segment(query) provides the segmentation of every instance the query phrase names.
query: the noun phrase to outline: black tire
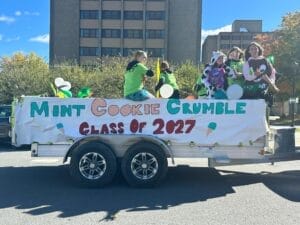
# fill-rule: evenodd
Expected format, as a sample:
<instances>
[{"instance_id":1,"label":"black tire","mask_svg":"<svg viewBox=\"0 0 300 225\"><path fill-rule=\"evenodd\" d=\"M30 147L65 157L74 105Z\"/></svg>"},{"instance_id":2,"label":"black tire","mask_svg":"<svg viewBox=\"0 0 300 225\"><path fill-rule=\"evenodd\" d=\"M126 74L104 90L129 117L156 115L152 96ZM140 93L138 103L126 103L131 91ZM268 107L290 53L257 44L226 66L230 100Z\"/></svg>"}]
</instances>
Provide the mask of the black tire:
<instances>
[{"instance_id":1,"label":"black tire","mask_svg":"<svg viewBox=\"0 0 300 225\"><path fill-rule=\"evenodd\" d=\"M140 142L142 143L135 144L128 149L122 160L121 167L122 173L124 177L128 184L134 187L144 188L148 188L156 186L163 180L167 173L168 165L167 158L164 151L158 146L154 144L146 142Z\"/></svg>"},{"instance_id":2,"label":"black tire","mask_svg":"<svg viewBox=\"0 0 300 225\"><path fill-rule=\"evenodd\" d=\"M77 182L81 185L87 187L102 187L107 184L111 182L115 176L117 169L117 165L116 158L114 154L110 148L106 145L102 143L95 142L91 142L79 146L72 154L70 165L70 173L73 178Z\"/></svg>"}]
</instances>

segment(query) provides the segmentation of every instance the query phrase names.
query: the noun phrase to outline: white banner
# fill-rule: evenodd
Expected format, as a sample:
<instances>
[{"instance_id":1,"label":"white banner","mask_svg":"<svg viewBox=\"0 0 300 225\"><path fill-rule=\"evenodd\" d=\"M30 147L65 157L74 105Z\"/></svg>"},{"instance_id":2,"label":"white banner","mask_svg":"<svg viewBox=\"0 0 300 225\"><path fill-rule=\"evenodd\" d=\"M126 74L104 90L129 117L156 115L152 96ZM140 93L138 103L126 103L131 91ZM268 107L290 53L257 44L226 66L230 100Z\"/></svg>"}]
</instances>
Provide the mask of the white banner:
<instances>
[{"instance_id":1,"label":"white banner","mask_svg":"<svg viewBox=\"0 0 300 225\"><path fill-rule=\"evenodd\" d=\"M188 143L192 141L197 144L208 145L216 144L223 145L248 145L267 133L267 125L265 117L265 112L266 106L263 100L200 100L153 99L141 102L136 102L123 99L104 99L94 98L86 99L72 98L66 99L34 97L25 97L16 107L15 118L16 116L15 128L17 145L35 142L46 144L64 141L88 135L107 134L141 134L154 135L165 140L169 140L173 143Z\"/></svg>"}]
</instances>

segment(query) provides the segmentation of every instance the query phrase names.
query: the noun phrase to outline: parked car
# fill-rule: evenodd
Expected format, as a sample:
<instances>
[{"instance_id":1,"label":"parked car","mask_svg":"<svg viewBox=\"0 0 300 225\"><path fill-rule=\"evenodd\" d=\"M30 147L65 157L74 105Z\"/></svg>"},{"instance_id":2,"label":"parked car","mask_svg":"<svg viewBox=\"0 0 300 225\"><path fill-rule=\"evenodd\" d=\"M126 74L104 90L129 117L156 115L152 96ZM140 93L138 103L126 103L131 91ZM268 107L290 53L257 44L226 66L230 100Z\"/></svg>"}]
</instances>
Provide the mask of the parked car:
<instances>
[{"instance_id":1,"label":"parked car","mask_svg":"<svg viewBox=\"0 0 300 225\"><path fill-rule=\"evenodd\" d=\"M11 105L0 105L0 142L9 142L10 140L9 134L11 126L10 125L9 118L11 115Z\"/></svg>"}]
</instances>

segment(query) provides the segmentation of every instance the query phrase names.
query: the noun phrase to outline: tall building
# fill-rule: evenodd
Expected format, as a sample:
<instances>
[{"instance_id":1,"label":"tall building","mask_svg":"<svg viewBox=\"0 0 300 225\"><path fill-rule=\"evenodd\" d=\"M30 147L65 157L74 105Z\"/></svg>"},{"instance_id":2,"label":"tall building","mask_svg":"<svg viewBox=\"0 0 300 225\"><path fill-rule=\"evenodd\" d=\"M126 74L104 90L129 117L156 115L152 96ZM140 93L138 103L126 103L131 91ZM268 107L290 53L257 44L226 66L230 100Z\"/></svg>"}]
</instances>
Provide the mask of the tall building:
<instances>
[{"instance_id":1,"label":"tall building","mask_svg":"<svg viewBox=\"0 0 300 225\"><path fill-rule=\"evenodd\" d=\"M201 37L201 16L202 0L190 0L186 1L180 0L51 0L50 25L50 62L51 64L69 60L78 62L81 64L89 64L95 62L100 56L127 56L136 50L141 49L147 51L150 57L160 57L175 62L191 60L195 63L199 63L200 59Z\"/></svg>"},{"instance_id":2,"label":"tall building","mask_svg":"<svg viewBox=\"0 0 300 225\"><path fill-rule=\"evenodd\" d=\"M267 34L272 36L272 32L262 32L262 20L235 20L232 25L232 32L221 32L217 35L212 35L208 36L203 43L202 48L202 63L209 63L212 53L212 51L220 50L226 53L234 46L240 47L241 49L245 49L254 39L256 35L261 34Z\"/></svg>"}]
</instances>

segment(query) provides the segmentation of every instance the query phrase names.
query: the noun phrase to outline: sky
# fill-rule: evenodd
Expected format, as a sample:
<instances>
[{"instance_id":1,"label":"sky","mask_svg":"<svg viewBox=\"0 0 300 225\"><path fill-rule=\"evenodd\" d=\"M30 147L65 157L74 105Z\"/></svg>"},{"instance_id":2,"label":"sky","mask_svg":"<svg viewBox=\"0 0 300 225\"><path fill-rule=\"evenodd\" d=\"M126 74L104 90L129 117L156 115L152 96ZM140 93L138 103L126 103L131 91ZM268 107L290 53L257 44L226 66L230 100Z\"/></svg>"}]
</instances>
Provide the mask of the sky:
<instances>
[{"instance_id":1,"label":"sky","mask_svg":"<svg viewBox=\"0 0 300 225\"><path fill-rule=\"evenodd\" d=\"M32 52L36 53L47 61L49 60L49 43L50 21L50 0L0 0L0 57L9 56L17 52L21 52L25 54ZM208 35L212 35L217 34L222 31L231 31L231 25L234 20L239 19L259 19L263 21L263 31L272 31L279 28L282 20L283 16L290 12L300 11L300 0L229 0L225 1L221 0L202 0L202 41ZM190 0L181 0L185 2Z\"/></svg>"}]
</instances>

